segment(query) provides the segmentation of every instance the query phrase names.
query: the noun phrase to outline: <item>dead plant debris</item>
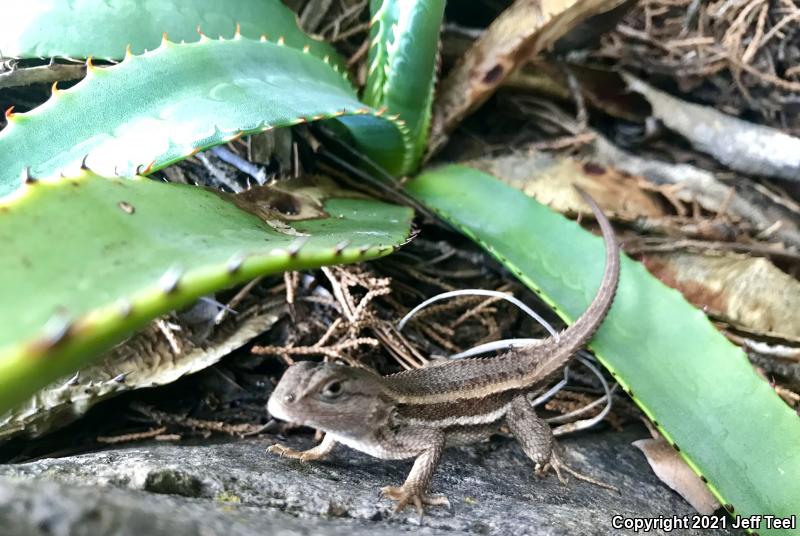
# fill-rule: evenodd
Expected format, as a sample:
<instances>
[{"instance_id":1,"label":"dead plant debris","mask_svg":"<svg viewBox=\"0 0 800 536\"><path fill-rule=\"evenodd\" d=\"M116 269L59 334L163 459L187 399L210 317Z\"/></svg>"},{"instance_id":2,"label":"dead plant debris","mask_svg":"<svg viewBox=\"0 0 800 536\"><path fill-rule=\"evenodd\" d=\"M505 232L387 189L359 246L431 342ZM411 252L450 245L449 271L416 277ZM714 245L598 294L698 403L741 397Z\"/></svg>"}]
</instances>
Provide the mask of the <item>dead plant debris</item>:
<instances>
[{"instance_id":1,"label":"dead plant debris","mask_svg":"<svg viewBox=\"0 0 800 536\"><path fill-rule=\"evenodd\" d=\"M754 111L764 123L787 130L796 135L800 132L800 5L797 0L715 0L704 2L693 0L641 0L615 30L604 36L595 57L610 59L616 64L674 82L680 90L733 115Z\"/></svg>"}]
</instances>

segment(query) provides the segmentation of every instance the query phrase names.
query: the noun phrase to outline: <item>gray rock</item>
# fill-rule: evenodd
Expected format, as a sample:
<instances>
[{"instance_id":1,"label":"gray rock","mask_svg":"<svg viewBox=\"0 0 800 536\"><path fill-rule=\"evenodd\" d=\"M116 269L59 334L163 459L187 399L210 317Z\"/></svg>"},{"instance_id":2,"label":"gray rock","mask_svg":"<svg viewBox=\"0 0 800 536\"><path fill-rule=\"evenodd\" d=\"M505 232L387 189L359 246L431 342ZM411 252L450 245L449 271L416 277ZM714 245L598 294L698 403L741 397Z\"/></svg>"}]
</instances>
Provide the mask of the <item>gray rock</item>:
<instances>
[{"instance_id":1,"label":"gray rock","mask_svg":"<svg viewBox=\"0 0 800 536\"><path fill-rule=\"evenodd\" d=\"M266 454L266 447L276 441L273 437L191 445L159 443L144 444L64 458L42 460L25 464L0 466L0 527L7 536L196 535L250 536L272 534L347 534L351 536L394 534L409 531L421 534L613 534L611 516L652 517L694 514L690 506L655 478L641 453L629 443L646 435L643 431L593 433L564 440L572 467L619 488L619 493L572 479L568 486L562 486L554 476L535 478L529 461L514 442L500 437L482 444L447 451L435 477L432 491L448 495L452 509L430 509L421 521L412 510L394 514L392 502L378 498L379 487L403 482L411 462L380 461L340 446L329 461L303 464ZM288 442L297 448L309 446L308 437L294 437ZM701 534L682 530L680 534Z\"/></svg>"}]
</instances>

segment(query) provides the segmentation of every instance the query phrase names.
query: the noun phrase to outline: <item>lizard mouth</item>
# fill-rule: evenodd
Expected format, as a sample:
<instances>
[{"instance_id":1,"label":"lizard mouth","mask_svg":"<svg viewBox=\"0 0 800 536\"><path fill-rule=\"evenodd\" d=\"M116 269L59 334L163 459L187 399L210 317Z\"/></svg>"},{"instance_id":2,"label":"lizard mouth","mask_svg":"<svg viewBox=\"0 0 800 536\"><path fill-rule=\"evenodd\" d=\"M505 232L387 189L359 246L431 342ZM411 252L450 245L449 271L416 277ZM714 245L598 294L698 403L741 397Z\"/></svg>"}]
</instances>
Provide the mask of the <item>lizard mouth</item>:
<instances>
[{"instance_id":1,"label":"lizard mouth","mask_svg":"<svg viewBox=\"0 0 800 536\"><path fill-rule=\"evenodd\" d=\"M279 398L273 395L268 399L267 409L270 415L275 418L280 420L294 422L298 422L297 420L290 416L286 407Z\"/></svg>"}]
</instances>

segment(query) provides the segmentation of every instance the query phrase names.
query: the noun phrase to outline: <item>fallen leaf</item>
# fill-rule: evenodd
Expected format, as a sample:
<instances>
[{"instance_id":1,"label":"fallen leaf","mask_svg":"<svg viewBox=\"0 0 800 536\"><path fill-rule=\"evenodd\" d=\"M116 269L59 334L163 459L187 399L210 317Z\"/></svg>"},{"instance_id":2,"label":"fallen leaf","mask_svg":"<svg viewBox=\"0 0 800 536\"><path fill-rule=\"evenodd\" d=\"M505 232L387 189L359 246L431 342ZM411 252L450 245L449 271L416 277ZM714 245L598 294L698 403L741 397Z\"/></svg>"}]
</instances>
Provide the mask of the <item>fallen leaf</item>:
<instances>
[{"instance_id":1,"label":"fallen leaf","mask_svg":"<svg viewBox=\"0 0 800 536\"><path fill-rule=\"evenodd\" d=\"M573 186L578 186L587 191L606 212L616 218L632 220L642 217L660 217L665 215L663 207L639 187L638 178L619 172L615 168L590 162L582 162L567 157L553 156L539 151L531 151L526 154L517 154L469 161L465 164L493 175L537 200L560 212L568 213L587 212L588 208Z\"/></svg>"},{"instance_id":2,"label":"fallen leaf","mask_svg":"<svg viewBox=\"0 0 800 536\"><path fill-rule=\"evenodd\" d=\"M652 114L670 129L682 135L698 150L709 154L733 170L748 174L769 176L794 181L800 180L800 139L769 127L748 122L725 114L709 106L704 106L684 101L654 88L630 75L623 75L630 89L644 96L652 106Z\"/></svg>"},{"instance_id":3,"label":"fallen leaf","mask_svg":"<svg viewBox=\"0 0 800 536\"><path fill-rule=\"evenodd\" d=\"M643 452L655 474L665 484L682 496L699 514L712 515L720 506L703 481L685 462L680 455L660 436L654 439L644 439L635 441L631 443Z\"/></svg>"},{"instance_id":4,"label":"fallen leaf","mask_svg":"<svg viewBox=\"0 0 800 536\"><path fill-rule=\"evenodd\" d=\"M501 13L451 70L440 86L439 95L434 106L433 118L428 148L428 157L444 145L450 132L471 112L487 100L500 84L521 64L536 56L553 45L556 41L589 17L606 12L622 4L626 0L516 0L511 6Z\"/></svg>"},{"instance_id":5,"label":"fallen leaf","mask_svg":"<svg viewBox=\"0 0 800 536\"><path fill-rule=\"evenodd\" d=\"M642 261L648 270L666 284L677 289L695 306L735 327L760 336L774 337L793 342L800 342L800 282L776 267L768 259L731 253L715 255L677 252L644 255Z\"/></svg>"}]
</instances>

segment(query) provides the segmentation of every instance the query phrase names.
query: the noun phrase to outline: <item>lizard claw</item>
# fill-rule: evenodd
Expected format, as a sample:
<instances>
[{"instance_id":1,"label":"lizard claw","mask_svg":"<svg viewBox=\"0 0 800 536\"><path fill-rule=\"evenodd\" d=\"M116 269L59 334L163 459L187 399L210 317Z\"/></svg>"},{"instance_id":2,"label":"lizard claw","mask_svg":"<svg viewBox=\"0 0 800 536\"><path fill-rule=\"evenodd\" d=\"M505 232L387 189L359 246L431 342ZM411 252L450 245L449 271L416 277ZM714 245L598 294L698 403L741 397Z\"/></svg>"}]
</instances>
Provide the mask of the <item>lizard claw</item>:
<instances>
[{"instance_id":1,"label":"lizard claw","mask_svg":"<svg viewBox=\"0 0 800 536\"><path fill-rule=\"evenodd\" d=\"M583 474L570 467L557 455L553 453L549 461L543 465L538 463L536 464L534 469L536 476L541 477L546 475L551 467L554 471L558 479L562 485L567 485L569 479L562 474L562 470L570 474L579 480L587 482L612 491L620 491L615 487Z\"/></svg>"},{"instance_id":2,"label":"lizard claw","mask_svg":"<svg viewBox=\"0 0 800 536\"><path fill-rule=\"evenodd\" d=\"M400 511L410 504L414 505L421 519L424 513L424 505L435 506L444 506L450 509L450 503L446 496L442 495L430 495L420 492L420 490L403 486L398 487L394 486L387 486L381 489L381 495L397 502L395 509L396 513Z\"/></svg>"},{"instance_id":3,"label":"lizard claw","mask_svg":"<svg viewBox=\"0 0 800 536\"><path fill-rule=\"evenodd\" d=\"M267 452L279 455L280 457L284 457L292 459L296 459L302 462L306 462L317 458L318 457L308 451L299 451L289 447L284 446L280 444L274 444L266 448Z\"/></svg>"}]
</instances>

